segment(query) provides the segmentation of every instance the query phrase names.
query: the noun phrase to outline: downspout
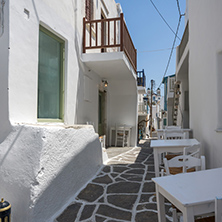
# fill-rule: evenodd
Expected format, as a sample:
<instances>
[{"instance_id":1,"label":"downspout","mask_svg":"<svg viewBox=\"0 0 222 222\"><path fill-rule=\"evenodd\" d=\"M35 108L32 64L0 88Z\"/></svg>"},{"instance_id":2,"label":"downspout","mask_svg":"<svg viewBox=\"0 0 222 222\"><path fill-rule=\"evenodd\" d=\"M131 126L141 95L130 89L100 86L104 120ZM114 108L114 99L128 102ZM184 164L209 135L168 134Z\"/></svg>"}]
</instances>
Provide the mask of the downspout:
<instances>
[{"instance_id":1,"label":"downspout","mask_svg":"<svg viewBox=\"0 0 222 222\"><path fill-rule=\"evenodd\" d=\"M1 38L4 33L4 9L5 1L3 0L1 2L0 20L0 36Z\"/></svg>"}]
</instances>

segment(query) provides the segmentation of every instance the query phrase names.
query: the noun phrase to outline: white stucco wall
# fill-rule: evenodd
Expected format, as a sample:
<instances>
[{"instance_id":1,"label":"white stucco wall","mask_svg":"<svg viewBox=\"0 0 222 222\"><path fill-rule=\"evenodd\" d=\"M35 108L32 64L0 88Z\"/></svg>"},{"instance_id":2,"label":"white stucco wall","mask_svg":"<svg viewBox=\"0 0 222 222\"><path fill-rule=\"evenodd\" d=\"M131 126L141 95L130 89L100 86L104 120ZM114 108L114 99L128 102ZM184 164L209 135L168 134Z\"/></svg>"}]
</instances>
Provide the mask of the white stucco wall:
<instances>
[{"instance_id":1,"label":"white stucco wall","mask_svg":"<svg viewBox=\"0 0 222 222\"><path fill-rule=\"evenodd\" d=\"M112 81L111 80L110 85L112 85L112 88L110 88L110 93L113 96L109 96L108 99L109 103L108 104L108 112L109 118L108 122L109 126L115 126L115 124L123 125L124 124L132 126L131 139L131 146L136 146L137 140L137 128L138 118L137 120L138 113L138 109L137 102L138 98L137 91L137 82L132 80L131 81L119 80L117 81Z\"/></svg>"},{"instance_id":2,"label":"white stucco wall","mask_svg":"<svg viewBox=\"0 0 222 222\"><path fill-rule=\"evenodd\" d=\"M207 168L222 167L222 147L221 149L222 136L221 132L216 132L217 128L221 118L222 107L217 108L220 103L221 97L217 90L221 87L221 83L217 83L220 78L222 71L217 65L217 59L219 54L222 50L222 32L221 25L222 17L221 13L222 3L220 0L211 1L205 0L196 0L194 1L188 1L189 21L190 34L189 39L189 88L190 92L189 96L190 104L190 128L192 128L194 133L194 137L200 141L204 151L203 151L206 156L207 164Z\"/></svg>"},{"instance_id":3,"label":"white stucco wall","mask_svg":"<svg viewBox=\"0 0 222 222\"><path fill-rule=\"evenodd\" d=\"M98 101L99 85L102 79L98 73L89 70L87 66L81 61L82 39L82 19L85 12L84 1L80 0L66 1L57 1L53 2L49 0L23 0L19 1L12 0L6 1L5 12L5 33L0 39L0 100L1 104L0 115L0 188L0 195L12 204L12 221L17 222L48 222L52 219L54 214L70 201L76 193L96 172L102 164L102 157L101 146L96 133L98 129ZM39 25L41 25L65 41L65 84L64 123L55 123L54 125L38 123L37 116L38 66ZM116 85L109 84L107 94L108 116L110 125L121 119L134 127L132 132L131 145L135 145L137 130L137 92L136 81L133 76L129 82L123 80ZM116 17L118 13L114 0L103 0L108 9L108 17ZM90 80L90 100L85 99L84 83L86 75ZM77 124L84 124L88 121L94 122L94 129L90 126L80 127L76 126L70 128L66 126ZM96 1L95 13L100 19L101 7L101 1Z\"/></svg>"},{"instance_id":4,"label":"white stucco wall","mask_svg":"<svg viewBox=\"0 0 222 222\"><path fill-rule=\"evenodd\" d=\"M94 131L93 126L68 126L65 128L62 126L52 126L16 125L5 141L0 146L0 162L1 168L0 189L0 195L12 204L12 221L17 222L49 222L49 219L62 208L91 177L95 174L102 164L102 152L98 136Z\"/></svg>"},{"instance_id":5,"label":"white stucco wall","mask_svg":"<svg viewBox=\"0 0 222 222\"><path fill-rule=\"evenodd\" d=\"M9 48L9 27L8 25L9 3L7 0L6 3L4 7L4 12L5 16L4 17L4 30L1 26L0 31L0 60L0 105L0 127L0 143L2 142L10 131L11 129L9 119L8 95L9 86L8 85L8 70ZM2 24L2 19L1 22Z\"/></svg>"}]
</instances>

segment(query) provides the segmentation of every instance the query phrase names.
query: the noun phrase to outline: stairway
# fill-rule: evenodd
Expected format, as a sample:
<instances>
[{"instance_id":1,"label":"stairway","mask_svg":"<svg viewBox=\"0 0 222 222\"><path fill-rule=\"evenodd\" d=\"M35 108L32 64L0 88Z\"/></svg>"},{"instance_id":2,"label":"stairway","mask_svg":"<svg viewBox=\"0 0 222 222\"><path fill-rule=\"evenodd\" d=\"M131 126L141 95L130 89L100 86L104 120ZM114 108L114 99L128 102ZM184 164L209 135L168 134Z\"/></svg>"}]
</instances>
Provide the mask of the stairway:
<instances>
[{"instance_id":1,"label":"stairway","mask_svg":"<svg viewBox=\"0 0 222 222\"><path fill-rule=\"evenodd\" d=\"M177 119L178 115L179 103L180 93L181 95L180 86L181 82L180 81L176 81L178 82L175 82L174 91L174 99L173 114L173 125L177 125Z\"/></svg>"}]
</instances>

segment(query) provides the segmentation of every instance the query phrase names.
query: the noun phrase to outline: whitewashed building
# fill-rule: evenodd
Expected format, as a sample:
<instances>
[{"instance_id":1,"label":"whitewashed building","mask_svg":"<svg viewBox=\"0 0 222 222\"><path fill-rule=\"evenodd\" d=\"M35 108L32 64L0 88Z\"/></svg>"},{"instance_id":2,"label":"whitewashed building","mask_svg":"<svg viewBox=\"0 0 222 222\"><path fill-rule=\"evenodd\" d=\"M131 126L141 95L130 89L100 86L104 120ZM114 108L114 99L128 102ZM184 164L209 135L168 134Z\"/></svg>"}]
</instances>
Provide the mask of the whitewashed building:
<instances>
[{"instance_id":1,"label":"whitewashed building","mask_svg":"<svg viewBox=\"0 0 222 222\"><path fill-rule=\"evenodd\" d=\"M182 121L184 127L190 127L193 131L193 136L200 141L206 158L207 167L209 168L222 167L222 151L221 147L222 139L222 104L221 100L222 92L222 36L222 31L221 27L222 17L221 11L222 7L222 1L218 0L213 1L203 0L187 0L186 26L181 43L177 49L177 56L176 79L181 82L180 87L181 94L180 105L181 113L178 117L178 123Z\"/></svg>"},{"instance_id":2,"label":"whitewashed building","mask_svg":"<svg viewBox=\"0 0 222 222\"><path fill-rule=\"evenodd\" d=\"M148 121L148 101L146 87L146 76L144 70L140 71L137 71L137 80L138 98L138 135L139 139L141 139L146 138Z\"/></svg>"},{"instance_id":3,"label":"whitewashed building","mask_svg":"<svg viewBox=\"0 0 222 222\"><path fill-rule=\"evenodd\" d=\"M71 201L76 193L100 168L102 164L102 150L99 142L98 135L109 135L109 128L116 123L132 125L131 146L135 146L137 139L137 98L136 51L127 30L120 5L113 0L75 0L71 1L59 0L52 1L46 0L0 0L0 108L0 195L12 204L12 222L36 222L53 221L55 213L57 213Z\"/></svg>"}]
</instances>

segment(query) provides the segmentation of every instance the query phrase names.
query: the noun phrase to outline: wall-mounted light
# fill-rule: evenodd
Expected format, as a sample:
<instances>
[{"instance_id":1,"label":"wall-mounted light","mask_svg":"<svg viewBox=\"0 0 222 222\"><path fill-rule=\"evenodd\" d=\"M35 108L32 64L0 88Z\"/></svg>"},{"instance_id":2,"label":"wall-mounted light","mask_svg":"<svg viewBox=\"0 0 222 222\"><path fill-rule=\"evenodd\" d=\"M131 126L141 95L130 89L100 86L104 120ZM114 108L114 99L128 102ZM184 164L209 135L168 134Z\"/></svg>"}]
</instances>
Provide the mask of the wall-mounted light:
<instances>
[{"instance_id":1,"label":"wall-mounted light","mask_svg":"<svg viewBox=\"0 0 222 222\"><path fill-rule=\"evenodd\" d=\"M108 81L106 80L102 80L102 82L104 85L104 87L107 87L108 85Z\"/></svg>"}]
</instances>

